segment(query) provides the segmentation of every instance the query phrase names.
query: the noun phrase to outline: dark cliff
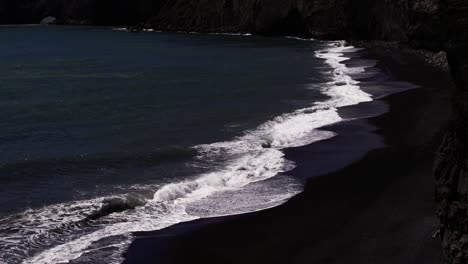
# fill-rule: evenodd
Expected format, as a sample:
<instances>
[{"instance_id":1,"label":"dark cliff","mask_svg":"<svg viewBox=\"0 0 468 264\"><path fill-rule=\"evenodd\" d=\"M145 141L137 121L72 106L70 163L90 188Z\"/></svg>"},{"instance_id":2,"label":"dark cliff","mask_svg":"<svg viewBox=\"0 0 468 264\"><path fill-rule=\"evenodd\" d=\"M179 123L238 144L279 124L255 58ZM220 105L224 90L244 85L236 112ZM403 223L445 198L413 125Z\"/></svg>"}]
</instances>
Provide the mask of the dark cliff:
<instances>
[{"instance_id":1,"label":"dark cliff","mask_svg":"<svg viewBox=\"0 0 468 264\"><path fill-rule=\"evenodd\" d=\"M2 0L0 3L0 24L38 24L45 16L53 16L58 18L58 22L62 24L106 25L121 25L134 24L148 19L154 16L161 8L165 1L159 0L152 1L152 0L89 0Z\"/></svg>"},{"instance_id":2,"label":"dark cliff","mask_svg":"<svg viewBox=\"0 0 468 264\"><path fill-rule=\"evenodd\" d=\"M211 32L247 32L268 35L293 35L331 39L392 40L418 48L446 52L454 84L453 99L453 120L447 131L439 151L436 156L435 167L437 213L441 221L441 234L444 251L448 263L468 263L468 176L466 166L468 159L468 25L468 0L268 0L139 0L135 1L125 0L2 0L0 4L0 24L27 23L38 23L43 17L54 16L58 18L59 23L70 24L114 25L133 25L137 24L164 30L173 30Z\"/></svg>"},{"instance_id":3,"label":"dark cliff","mask_svg":"<svg viewBox=\"0 0 468 264\"><path fill-rule=\"evenodd\" d=\"M442 1L444 10L442 14L444 43L442 49L446 50L452 78L454 84L453 99L453 119L436 156L435 166L437 214L441 222L440 234L442 238L442 244L447 262L453 264L468 263L468 176L466 167L468 159L467 147L468 123L468 107L467 103L468 79L468 1L455 1Z\"/></svg>"},{"instance_id":4,"label":"dark cliff","mask_svg":"<svg viewBox=\"0 0 468 264\"><path fill-rule=\"evenodd\" d=\"M361 0L357 1L345 0L223 0L216 1L210 0L138 0L134 1L122 0L8 0L0 2L0 23L37 23L46 16L58 17L60 23L69 24L126 25L142 23L164 30L200 31L211 32L246 32L269 35L289 35L312 36L326 38L343 38L409 41L415 45L437 49L443 44L447 34L453 34L443 27L445 10L452 5L462 5L464 1L447 1L455 4L442 3L442 0Z\"/></svg>"}]
</instances>

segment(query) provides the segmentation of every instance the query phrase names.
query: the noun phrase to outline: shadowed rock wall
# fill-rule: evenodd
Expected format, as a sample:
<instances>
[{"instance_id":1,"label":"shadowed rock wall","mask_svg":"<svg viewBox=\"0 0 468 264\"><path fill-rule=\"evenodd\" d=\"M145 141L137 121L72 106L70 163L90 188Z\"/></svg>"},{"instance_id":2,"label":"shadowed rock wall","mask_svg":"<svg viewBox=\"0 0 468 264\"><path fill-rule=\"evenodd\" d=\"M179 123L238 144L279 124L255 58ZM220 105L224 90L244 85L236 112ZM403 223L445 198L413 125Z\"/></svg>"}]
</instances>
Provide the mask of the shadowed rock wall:
<instances>
[{"instance_id":1,"label":"shadowed rock wall","mask_svg":"<svg viewBox=\"0 0 468 264\"><path fill-rule=\"evenodd\" d=\"M437 214L441 222L441 230L442 244L447 263L454 264L468 263L468 178L467 169L468 155L467 151L468 125L468 27L468 1L460 1L448 0L444 2L446 9L444 16L446 27L445 36L447 41L445 47L451 72L452 79L454 83L453 100L453 120L445 135L444 139L437 154L435 162Z\"/></svg>"}]
</instances>

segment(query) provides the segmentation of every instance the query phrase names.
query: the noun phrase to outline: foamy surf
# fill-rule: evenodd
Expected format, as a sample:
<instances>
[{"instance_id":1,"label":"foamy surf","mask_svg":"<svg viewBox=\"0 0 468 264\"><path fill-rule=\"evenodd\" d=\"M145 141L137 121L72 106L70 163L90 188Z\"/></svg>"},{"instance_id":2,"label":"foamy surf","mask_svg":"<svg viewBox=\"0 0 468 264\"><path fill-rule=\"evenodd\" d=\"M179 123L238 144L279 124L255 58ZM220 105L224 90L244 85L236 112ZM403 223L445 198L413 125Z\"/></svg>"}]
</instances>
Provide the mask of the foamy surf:
<instances>
[{"instance_id":1,"label":"foamy surf","mask_svg":"<svg viewBox=\"0 0 468 264\"><path fill-rule=\"evenodd\" d=\"M184 31L176 31L176 33L193 34L204 34L213 35L232 36L252 36L252 34L251 33L231 32L220 33L214 32L207 33L194 31L188 31L190 32ZM164 31L158 30L156 30L152 28L142 28L141 31L144 32L156 32L160 33ZM125 27L114 27L116 28L112 28L112 30L117 31L131 31L131 30ZM314 40L312 39L307 39L310 40ZM296 38L299 39L301 38Z\"/></svg>"},{"instance_id":2,"label":"foamy surf","mask_svg":"<svg viewBox=\"0 0 468 264\"><path fill-rule=\"evenodd\" d=\"M317 57L323 58L331 68L332 77L330 81L322 84L321 91L330 98L307 107L276 117L239 137L230 141L194 146L198 153L198 162L216 161L219 167L210 172L199 175L194 175L181 182L167 184L158 188L152 196L133 199L122 197L109 197L50 206L40 209L27 211L21 214L0 220L0 261L8 259L10 263L66 263L83 257L99 263L121 263L121 254L131 241L131 232L158 230L179 223L199 218L250 212L277 206L301 191L301 185L295 180L284 175L296 166L285 158L282 149L307 145L314 142L335 137L334 133L319 128L344 120L338 115L338 108L372 100L370 95L360 90L358 81L353 80L350 74L364 72L365 68L349 68L341 62L346 61L345 53L353 51L353 47L347 47L335 42L324 50L316 53ZM111 248L109 255L92 257L103 248ZM109 201L114 201L117 205L109 205ZM283 177L274 177L281 173ZM282 183L275 183L276 178Z\"/></svg>"},{"instance_id":3,"label":"foamy surf","mask_svg":"<svg viewBox=\"0 0 468 264\"><path fill-rule=\"evenodd\" d=\"M284 38L291 39L305 41L313 41L316 39L312 38L306 38L294 36L287 36Z\"/></svg>"}]
</instances>

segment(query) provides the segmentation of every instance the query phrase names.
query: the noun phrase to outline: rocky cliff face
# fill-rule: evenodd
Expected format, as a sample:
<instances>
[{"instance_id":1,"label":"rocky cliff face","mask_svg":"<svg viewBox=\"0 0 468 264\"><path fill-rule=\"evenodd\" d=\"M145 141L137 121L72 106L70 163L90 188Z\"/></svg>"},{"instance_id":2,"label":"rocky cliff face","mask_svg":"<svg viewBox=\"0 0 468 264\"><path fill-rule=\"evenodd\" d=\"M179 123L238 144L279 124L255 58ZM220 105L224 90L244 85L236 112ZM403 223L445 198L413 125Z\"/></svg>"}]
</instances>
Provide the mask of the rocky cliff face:
<instances>
[{"instance_id":1,"label":"rocky cliff face","mask_svg":"<svg viewBox=\"0 0 468 264\"><path fill-rule=\"evenodd\" d=\"M443 8L442 19L444 27L443 35L445 39L443 47L447 52L454 87L453 96L453 109L454 115L453 120L445 135L444 139L436 156L435 167L437 213L441 222L440 234L442 239L442 244L447 263L456 264L468 263L468 178L467 169L468 155L467 151L468 119L468 1L458 0L446 0L440 2Z\"/></svg>"},{"instance_id":2,"label":"rocky cliff face","mask_svg":"<svg viewBox=\"0 0 468 264\"><path fill-rule=\"evenodd\" d=\"M434 48L441 44L443 38L441 32L441 11L444 7L440 0L273 0L137 0L133 1L127 0L5 0L0 2L0 23L37 23L47 16L57 17L61 23L72 24L122 25L146 23L162 30L246 32L271 35L294 35L330 38L381 39L385 40L412 41L417 45L421 42Z\"/></svg>"},{"instance_id":3,"label":"rocky cliff face","mask_svg":"<svg viewBox=\"0 0 468 264\"><path fill-rule=\"evenodd\" d=\"M0 24L12 24L39 23L44 17L51 16L58 18L59 23L66 24L108 25L124 25L137 23L144 21L157 14L165 0L93 0L2 0L0 3Z\"/></svg>"},{"instance_id":4,"label":"rocky cliff face","mask_svg":"<svg viewBox=\"0 0 468 264\"><path fill-rule=\"evenodd\" d=\"M357 1L347 0L223 0L216 1L208 0L194 1L190 0L176 0L162 6L162 10L151 20L151 24L161 29L199 31L239 31L271 35L294 35L330 38L379 39L385 40L412 41L416 44L424 43L432 48L439 46L443 40L440 33L441 29L440 6L437 0L361 0Z\"/></svg>"},{"instance_id":5,"label":"rocky cliff face","mask_svg":"<svg viewBox=\"0 0 468 264\"><path fill-rule=\"evenodd\" d=\"M454 109L454 115L453 120L445 135L444 139L436 156L435 165L437 213L441 222L441 226L440 233L445 256L447 257L448 263L457 264L468 263L468 184L467 163L468 159L467 146L468 124L468 97L467 93L468 89L467 83L468 71L468 46L464 45L451 49L448 56L455 88L453 101Z\"/></svg>"},{"instance_id":6,"label":"rocky cliff face","mask_svg":"<svg viewBox=\"0 0 468 264\"><path fill-rule=\"evenodd\" d=\"M62 23L75 24L123 25L140 23L148 23L157 28L168 30L201 31L239 31L272 35L296 35L329 38L345 38L397 40L405 41L414 36L420 41L440 42L439 20L434 18L440 13L438 0L281 0L170 0L51 0L5 0L0 2L0 23L37 23L47 16L57 17Z\"/></svg>"},{"instance_id":7,"label":"rocky cliff face","mask_svg":"<svg viewBox=\"0 0 468 264\"><path fill-rule=\"evenodd\" d=\"M468 152L468 24L468 0L462 0L135 0L2 0L0 4L0 23L37 23L47 16L57 17L59 22L68 24L122 25L142 24L163 30L174 30L212 32L247 32L268 35L295 35L309 37L336 39L369 39L392 40L406 43L416 48L421 48L437 51L446 51L454 83L454 95L453 102L454 118L437 155L435 165L437 213L441 221L441 233L443 248L449 264L468 263L468 177L467 170Z\"/></svg>"}]
</instances>

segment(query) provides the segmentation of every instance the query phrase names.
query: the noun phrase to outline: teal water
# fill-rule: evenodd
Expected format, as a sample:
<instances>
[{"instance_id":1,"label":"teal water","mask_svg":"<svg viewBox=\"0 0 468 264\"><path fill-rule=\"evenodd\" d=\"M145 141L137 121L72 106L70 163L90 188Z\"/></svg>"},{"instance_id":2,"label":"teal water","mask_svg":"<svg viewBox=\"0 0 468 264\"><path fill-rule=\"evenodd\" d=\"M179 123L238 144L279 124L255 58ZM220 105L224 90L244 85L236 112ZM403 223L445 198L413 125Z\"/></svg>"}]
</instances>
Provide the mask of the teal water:
<instances>
[{"instance_id":1,"label":"teal water","mask_svg":"<svg viewBox=\"0 0 468 264\"><path fill-rule=\"evenodd\" d=\"M152 33L133 34L100 28L28 27L0 27L0 125L0 214L67 200L79 199L121 191L122 186L158 181L158 179L187 176L184 164L163 166L165 162L184 162L194 154L187 148L200 144L228 140L279 114L300 108L323 96L315 90L305 89L308 84L321 81L323 77L314 69L325 66L313 55L317 45L294 40L247 37Z\"/></svg>"},{"instance_id":2,"label":"teal water","mask_svg":"<svg viewBox=\"0 0 468 264\"><path fill-rule=\"evenodd\" d=\"M370 100L346 74L346 68L341 64L340 49L333 51L335 44L284 38L148 32L132 33L104 28L70 27L10 26L0 28L0 169L0 263L55 263L80 259L84 263L100 263L103 258L108 263L120 263L120 253L131 238L131 232L154 230L197 218L255 211L278 205L302 190L301 182L286 175L295 165L283 157L282 149L308 144L334 136L331 132L318 130L321 126L341 121L335 108Z\"/></svg>"}]
</instances>

